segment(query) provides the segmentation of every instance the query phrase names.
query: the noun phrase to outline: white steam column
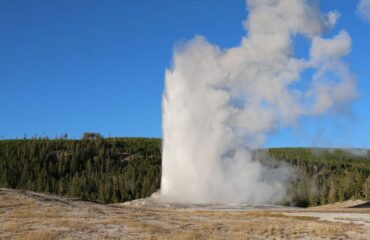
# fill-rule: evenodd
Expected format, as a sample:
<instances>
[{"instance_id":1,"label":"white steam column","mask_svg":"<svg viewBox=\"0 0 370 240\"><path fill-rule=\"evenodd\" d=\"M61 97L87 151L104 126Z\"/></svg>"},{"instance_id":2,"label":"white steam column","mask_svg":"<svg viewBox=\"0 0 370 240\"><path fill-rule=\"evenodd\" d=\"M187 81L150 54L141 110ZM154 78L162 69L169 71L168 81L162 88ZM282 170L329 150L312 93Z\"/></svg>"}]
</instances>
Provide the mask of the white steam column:
<instances>
[{"instance_id":1,"label":"white steam column","mask_svg":"<svg viewBox=\"0 0 370 240\"><path fill-rule=\"evenodd\" d=\"M163 152L161 197L168 202L197 203L273 203L282 199L286 193L284 183L289 176L289 170L285 168L269 169L253 159L249 150L260 146L264 143L265 134L279 127L293 124L302 116L321 114L333 107L346 103L356 97L356 85L346 64L340 59L350 52L351 40L347 32L342 30L332 38L322 38L322 32L331 30L340 15L336 12L320 13L317 6L308 5L309 1L295 0L250 0L246 2L250 12L244 25L247 32L246 36L242 37L240 45L229 49L221 49L217 46L209 43L204 37L198 36L185 44L178 46L174 54L173 69L166 70L165 89L163 97ZM304 36L310 44L309 55L305 58L296 58L294 51L294 38L297 34ZM301 81L301 75L306 70L315 71L307 88L295 87L291 84Z\"/></svg>"}]
</instances>

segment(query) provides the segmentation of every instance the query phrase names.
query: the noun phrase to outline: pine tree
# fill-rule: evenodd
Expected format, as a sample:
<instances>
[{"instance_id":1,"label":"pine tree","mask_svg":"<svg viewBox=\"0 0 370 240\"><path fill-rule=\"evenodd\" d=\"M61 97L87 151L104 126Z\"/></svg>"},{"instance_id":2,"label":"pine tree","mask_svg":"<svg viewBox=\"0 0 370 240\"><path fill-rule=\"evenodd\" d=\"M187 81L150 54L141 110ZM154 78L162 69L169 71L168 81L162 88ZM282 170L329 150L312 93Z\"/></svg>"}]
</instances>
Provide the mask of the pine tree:
<instances>
[{"instance_id":1,"label":"pine tree","mask_svg":"<svg viewBox=\"0 0 370 240\"><path fill-rule=\"evenodd\" d=\"M330 183L330 186L328 196L328 201L329 203L333 203L336 202L337 198L337 189L336 184L334 180L333 179Z\"/></svg>"},{"instance_id":2,"label":"pine tree","mask_svg":"<svg viewBox=\"0 0 370 240\"><path fill-rule=\"evenodd\" d=\"M368 177L364 183L363 186L362 192L365 197L365 199L368 199L369 201L370 197L370 177Z\"/></svg>"}]
</instances>

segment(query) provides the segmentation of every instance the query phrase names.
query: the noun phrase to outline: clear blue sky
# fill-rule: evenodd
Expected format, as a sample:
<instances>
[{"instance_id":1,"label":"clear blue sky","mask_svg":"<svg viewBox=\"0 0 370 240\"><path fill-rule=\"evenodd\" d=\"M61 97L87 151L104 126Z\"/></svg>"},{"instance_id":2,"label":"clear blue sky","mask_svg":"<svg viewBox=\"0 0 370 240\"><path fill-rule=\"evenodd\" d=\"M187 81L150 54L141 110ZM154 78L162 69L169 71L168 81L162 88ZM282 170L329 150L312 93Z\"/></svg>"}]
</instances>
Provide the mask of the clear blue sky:
<instances>
[{"instance_id":1,"label":"clear blue sky","mask_svg":"<svg viewBox=\"0 0 370 240\"><path fill-rule=\"evenodd\" d=\"M246 8L244 0L188 0L184 1L162 0L153 1L121 0L100 1L94 0L42 0L2 0L0 7L0 138L22 138L25 133L29 136L39 135L52 137L66 133L71 137L78 138L86 131L100 132L105 136L128 136L161 137L161 99L165 67L170 67L173 47L178 42L192 38L196 34L201 34L207 37L209 41L223 47L229 47L237 45L244 34L242 22L246 17ZM346 59L349 63L359 82L360 96L353 106L352 112L345 117L326 117L318 119L303 119L302 127L297 126L291 129L282 129L271 134L265 146L291 146L334 145L370 147L370 23L363 22L356 14L356 0L326 0L321 2L321 10L326 11L336 9L341 13L341 18L335 30L346 29L353 39L353 51ZM297 51L304 51L304 46L297 45Z\"/></svg>"}]
</instances>

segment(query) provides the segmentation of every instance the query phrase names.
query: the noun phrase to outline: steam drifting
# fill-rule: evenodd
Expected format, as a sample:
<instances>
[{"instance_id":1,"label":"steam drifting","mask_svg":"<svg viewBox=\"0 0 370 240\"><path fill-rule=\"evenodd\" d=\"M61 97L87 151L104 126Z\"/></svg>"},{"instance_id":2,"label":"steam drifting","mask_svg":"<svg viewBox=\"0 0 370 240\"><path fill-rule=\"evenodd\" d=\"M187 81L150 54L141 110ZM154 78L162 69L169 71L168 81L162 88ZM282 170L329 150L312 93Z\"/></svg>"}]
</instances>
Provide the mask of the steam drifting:
<instances>
[{"instance_id":1,"label":"steam drifting","mask_svg":"<svg viewBox=\"0 0 370 240\"><path fill-rule=\"evenodd\" d=\"M363 20L368 22L369 24L370 22L370 0L360 0L357 7L357 11L359 15Z\"/></svg>"},{"instance_id":2,"label":"steam drifting","mask_svg":"<svg viewBox=\"0 0 370 240\"><path fill-rule=\"evenodd\" d=\"M197 36L190 41L177 47L174 54L172 69L166 71L165 83L166 87L163 97L163 158L161 195L165 200L173 202L212 203L274 203L282 199L286 193L284 183L289 175L288 168L268 168L252 157L250 150L261 146L267 133L277 128L293 124L302 116L319 115L334 107L341 106L356 96L355 82L342 58L350 52L351 38L344 29L331 38L323 38L322 33L331 29L339 17L338 12L320 13L317 4L301 0L248 0L247 5L249 10L248 19L243 23L247 34L241 40L240 45L229 49L223 49L210 43L203 36ZM305 37L310 43L308 59L296 57L294 51L294 37L299 35ZM307 69L314 72L307 87L300 86L302 75Z\"/></svg>"}]
</instances>

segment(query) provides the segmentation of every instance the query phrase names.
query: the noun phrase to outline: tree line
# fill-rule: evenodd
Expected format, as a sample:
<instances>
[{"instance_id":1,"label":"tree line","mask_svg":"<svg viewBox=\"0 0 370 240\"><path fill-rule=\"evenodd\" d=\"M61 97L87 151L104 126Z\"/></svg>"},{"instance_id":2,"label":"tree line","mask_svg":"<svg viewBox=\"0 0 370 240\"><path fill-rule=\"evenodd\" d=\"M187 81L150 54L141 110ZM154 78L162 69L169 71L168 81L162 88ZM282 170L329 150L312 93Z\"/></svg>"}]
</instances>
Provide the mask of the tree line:
<instances>
[{"instance_id":1,"label":"tree line","mask_svg":"<svg viewBox=\"0 0 370 240\"><path fill-rule=\"evenodd\" d=\"M131 138L103 138L100 134L92 133L86 133L82 140L68 140L64 138L51 140L45 139L0 140L0 186L63 195L105 203L121 202L149 196L160 187L161 165L161 139Z\"/></svg>"},{"instance_id":2,"label":"tree line","mask_svg":"<svg viewBox=\"0 0 370 240\"><path fill-rule=\"evenodd\" d=\"M273 160L277 160L286 163L296 169L296 177L290 186L285 204L291 204L302 207L321 205L351 199L366 199L370 200L370 150L342 149L304 148L274 148L268 150L268 157Z\"/></svg>"},{"instance_id":3,"label":"tree line","mask_svg":"<svg viewBox=\"0 0 370 240\"><path fill-rule=\"evenodd\" d=\"M103 138L99 133L85 133L81 140L69 140L66 136L56 139L45 139L0 140L0 187L8 187L68 196L104 203L111 203L128 201L149 196L160 188L161 170L161 139L149 138ZM283 164L291 167L296 172L294 180L290 183L287 196L281 204L306 207L346 200L352 198L370 199L370 152L361 155L357 155L345 150L336 149L290 148L275 148L266 150L256 150L263 153L263 163L277 166Z\"/></svg>"}]
</instances>

